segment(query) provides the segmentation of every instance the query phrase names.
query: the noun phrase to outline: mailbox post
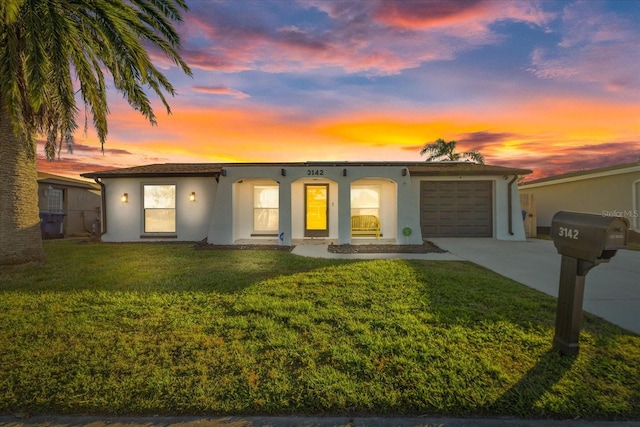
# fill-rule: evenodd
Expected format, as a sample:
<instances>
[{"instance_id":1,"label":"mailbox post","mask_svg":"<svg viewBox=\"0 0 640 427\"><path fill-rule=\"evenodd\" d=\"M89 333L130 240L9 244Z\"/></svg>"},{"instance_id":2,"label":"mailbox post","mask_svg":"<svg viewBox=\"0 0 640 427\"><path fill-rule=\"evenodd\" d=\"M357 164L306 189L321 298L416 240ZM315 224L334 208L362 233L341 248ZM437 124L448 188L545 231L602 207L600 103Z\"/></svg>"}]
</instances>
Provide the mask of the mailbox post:
<instances>
[{"instance_id":1,"label":"mailbox post","mask_svg":"<svg viewBox=\"0 0 640 427\"><path fill-rule=\"evenodd\" d=\"M566 356L574 356L578 354L580 328L582 317L582 309L586 274L594 267L601 263L608 262L616 253L618 249L626 248L629 223L626 218L608 217L597 215L562 211L555 214L552 220L551 235L558 253L562 255L556 319L556 326L553 347Z\"/></svg>"}]
</instances>

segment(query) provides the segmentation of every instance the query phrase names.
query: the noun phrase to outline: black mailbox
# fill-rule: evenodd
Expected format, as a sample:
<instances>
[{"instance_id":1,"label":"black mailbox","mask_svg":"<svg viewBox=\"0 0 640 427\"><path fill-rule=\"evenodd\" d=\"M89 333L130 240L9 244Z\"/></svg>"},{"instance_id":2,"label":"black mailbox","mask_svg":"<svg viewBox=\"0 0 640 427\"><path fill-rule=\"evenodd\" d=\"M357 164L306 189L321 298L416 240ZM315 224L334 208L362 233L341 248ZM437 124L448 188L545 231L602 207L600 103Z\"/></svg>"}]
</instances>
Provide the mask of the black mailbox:
<instances>
[{"instance_id":1,"label":"black mailbox","mask_svg":"<svg viewBox=\"0 0 640 427\"><path fill-rule=\"evenodd\" d=\"M627 218L609 217L599 215L561 211L555 214L552 220L551 235L558 253L564 255L597 264L601 262L606 262L615 255L617 250L625 248L627 243L627 232L629 225Z\"/></svg>"},{"instance_id":2,"label":"black mailbox","mask_svg":"<svg viewBox=\"0 0 640 427\"><path fill-rule=\"evenodd\" d=\"M553 346L563 354L569 356L574 356L578 354L579 348L578 340L580 332L585 281L585 277L590 269L603 262L608 262L616 253L618 249L626 248L629 224L628 219L562 211L555 214L552 220L551 235L558 253L562 255L556 319L556 326Z\"/></svg>"}]
</instances>

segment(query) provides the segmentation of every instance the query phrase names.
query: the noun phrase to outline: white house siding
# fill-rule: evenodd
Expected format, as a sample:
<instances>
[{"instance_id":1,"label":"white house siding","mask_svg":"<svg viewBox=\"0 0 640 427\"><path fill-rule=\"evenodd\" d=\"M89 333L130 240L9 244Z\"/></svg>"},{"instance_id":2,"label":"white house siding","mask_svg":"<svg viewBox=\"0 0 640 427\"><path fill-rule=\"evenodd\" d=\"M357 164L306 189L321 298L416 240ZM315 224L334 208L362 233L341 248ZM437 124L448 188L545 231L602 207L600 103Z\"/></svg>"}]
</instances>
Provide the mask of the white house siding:
<instances>
[{"instance_id":1,"label":"white house siding","mask_svg":"<svg viewBox=\"0 0 640 427\"><path fill-rule=\"evenodd\" d=\"M635 231L640 231L640 205L639 200L640 184L640 166L635 166L622 170L611 170L603 172L563 178L536 183L526 184L520 187L520 194L535 194L537 222L537 227L550 227L553 216L557 211L569 211L591 213L600 215L621 216L626 217Z\"/></svg>"},{"instance_id":2,"label":"white house siding","mask_svg":"<svg viewBox=\"0 0 640 427\"><path fill-rule=\"evenodd\" d=\"M410 176L402 176L403 166L378 167L374 166L335 166L320 164L313 165L257 166L233 166L225 168L225 172L220 178L218 196L215 202L213 217L209 229L208 242L216 244L233 244L237 241L252 238L252 206L251 185L260 182L278 182L280 190L279 211L280 226L277 234L281 244L291 245L293 240L308 239L304 234L304 184L329 184L329 216L329 236L325 238L343 244L351 242L351 184L376 184L381 185L381 224L384 237L402 243L422 243L421 236L413 235L407 240L401 233L404 226L410 226L415 229L417 225L415 213L405 212L404 206L411 205ZM403 206L402 213L398 213L398 206ZM265 237L253 237L258 241Z\"/></svg>"},{"instance_id":3,"label":"white house siding","mask_svg":"<svg viewBox=\"0 0 640 427\"><path fill-rule=\"evenodd\" d=\"M492 197L492 237L505 240L525 240L518 188L513 173L529 173L525 170L466 164L382 163L333 163L311 162L276 164L173 164L144 166L84 175L93 178L99 178L105 187L105 211L107 219L102 239L107 242L144 241L198 241L206 238L209 243L233 245L247 240L256 242L275 241L288 246L305 240L318 239L345 244L370 240L375 242L375 236L351 236L351 207L352 187L359 185L374 185L380 188L379 213L383 243L421 244L423 239L420 227L420 186L422 181L486 181L491 183ZM174 184L176 188L176 233L144 233L143 189L145 184ZM306 184L328 184L328 237L305 237L305 208L304 191ZM255 185L278 185L278 230L265 232L254 230L253 215L254 208L253 194ZM128 203L122 203L122 193L128 193ZM196 202L189 201L189 194L196 192ZM509 190L512 197L510 216L508 210ZM411 232L408 237L402 233L407 227Z\"/></svg>"},{"instance_id":4,"label":"white house siding","mask_svg":"<svg viewBox=\"0 0 640 427\"><path fill-rule=\"evenodd\" d=\"M275 236L259 236L257 237L253 235L253 191L255 186L260 185L271 185L279 186L278 182L274 180L262 179L246 179L241 182L237 182L233 184L233 217L234 221L233 225L234 237L235 240L244 239L255 239L260 240L269 239L273 239L277 237L277 231L274 231Z\"/></svg>"},{"instance_id":5,"label":"white house siding","mask_svg":"<svg viewBox=\"0 0 640 427\"><path fill-rule=\"evenodd\" d=\"M216 180L212 177L168 177L164 178L108 178L102 179L106 189L105 196L107 216L106 232L101 239L106 242L163 241L200 241L207 237L212 213L213 201L216 197ZM176 184L176 233L170 233L171 237L144 233L143 214L143 188L144 184ZM196 195L196 202L191 202L188 198L193 191ZM123 203L121 198L124 193L128 193L128 203Z\"/></svg>"}]
</instances>

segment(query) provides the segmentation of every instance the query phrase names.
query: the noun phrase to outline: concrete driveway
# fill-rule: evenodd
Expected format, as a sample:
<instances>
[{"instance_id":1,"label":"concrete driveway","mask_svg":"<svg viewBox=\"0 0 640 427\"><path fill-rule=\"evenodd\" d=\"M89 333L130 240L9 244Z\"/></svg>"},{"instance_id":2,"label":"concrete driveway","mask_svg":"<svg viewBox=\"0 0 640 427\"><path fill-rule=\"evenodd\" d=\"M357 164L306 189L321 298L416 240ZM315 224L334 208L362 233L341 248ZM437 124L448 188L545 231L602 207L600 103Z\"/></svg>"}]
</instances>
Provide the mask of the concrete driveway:
<instances>
[{"instance_id":1,"label":"concrete driveway","mask_svg":"<svg viewBox=\"0 0 640 427\"><path fill-rule=\"evenodd\" d=\"M557 298L558 291L561 257L557 252L552 241L533 239L523 242L502 241L486 238L431 238L429 240L452 254L490 269L502 275ZM620 250L609 262L595 267L587 274L586 281L583 309L640 335L640 251Z\"/></svg>"}]
</instances>

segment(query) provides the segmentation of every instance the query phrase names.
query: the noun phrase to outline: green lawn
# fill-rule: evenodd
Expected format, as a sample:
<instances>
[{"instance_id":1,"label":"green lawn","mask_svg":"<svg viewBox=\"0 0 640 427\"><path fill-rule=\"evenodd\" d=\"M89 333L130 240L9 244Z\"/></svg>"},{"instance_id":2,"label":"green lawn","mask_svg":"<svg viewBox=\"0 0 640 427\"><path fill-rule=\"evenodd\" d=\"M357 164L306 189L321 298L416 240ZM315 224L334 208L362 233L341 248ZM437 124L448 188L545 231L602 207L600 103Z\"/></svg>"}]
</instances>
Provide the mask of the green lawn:
<instances>
[{"instance_id":1,"label":"green lawn","mask_svg":"<svg viewBox=\"0 0 640 427\"><path fill-rule=\"evenodd\" d=\"M551 350L555 315L555 300L471 263L391 260L363 261L308 259L277 251L197 251L187 244L80 244L76 241L45 242L49 259L46 266L0 269L0 415L16 412L72 414L312 414L452 415L467 416L508 415L532 417L640 419L640 338L591 315L585 315L578 358L562 358Z\"/></svg>"}]
</instances>

